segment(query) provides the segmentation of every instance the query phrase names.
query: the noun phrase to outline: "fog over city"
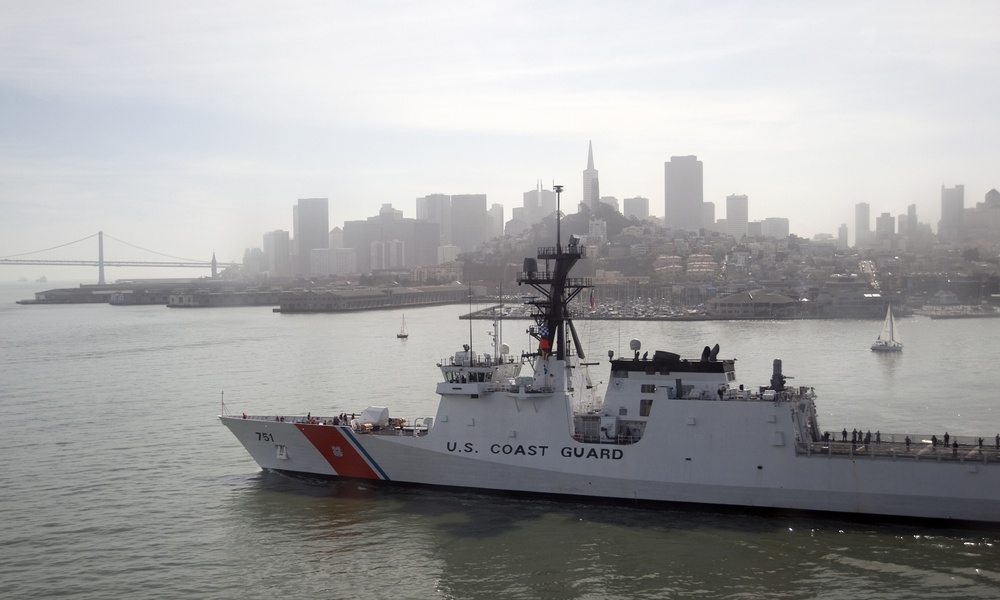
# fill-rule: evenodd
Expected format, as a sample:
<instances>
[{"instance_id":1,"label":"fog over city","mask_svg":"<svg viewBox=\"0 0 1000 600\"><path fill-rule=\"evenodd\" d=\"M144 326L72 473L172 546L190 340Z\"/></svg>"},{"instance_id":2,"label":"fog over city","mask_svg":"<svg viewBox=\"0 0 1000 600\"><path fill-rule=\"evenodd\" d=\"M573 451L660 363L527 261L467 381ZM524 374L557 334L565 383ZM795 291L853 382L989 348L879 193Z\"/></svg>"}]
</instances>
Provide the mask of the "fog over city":
<instances>
[{"instance_id":1,"label":"fog over city","mask_svg":"<svg viewBox=\"0 0 1000 600\"><path fill-rule=\"evenodd\" d=\"M292 228L291 208L299 198L328 197L330 228L377 214L384 203L415 217L415 199L432 194L479 194L505 206L506 220L538 181L564 185L563 210L576 212L591 141L602 196L647 197L652 215L664 214L664 164L673 156L696 155L704 165L704 197L722 218L727 195L747 195L750 221L785 216L793 234L808 238L854 224L854 205L868 202L872 213L899 215L916 203L920 220L938 228L942 186L963 185L967 207L1000 185L1000 4L993 2L562 2L326 2L7 1L0 5L0 257L68 243L102 231L146 248L199 260L241 261L246 248L259 247L264 232ZM0 280L41 275L40 268L4 266ZM94 278L78 268L81 281Z\"/></svg>"}]
</instances>

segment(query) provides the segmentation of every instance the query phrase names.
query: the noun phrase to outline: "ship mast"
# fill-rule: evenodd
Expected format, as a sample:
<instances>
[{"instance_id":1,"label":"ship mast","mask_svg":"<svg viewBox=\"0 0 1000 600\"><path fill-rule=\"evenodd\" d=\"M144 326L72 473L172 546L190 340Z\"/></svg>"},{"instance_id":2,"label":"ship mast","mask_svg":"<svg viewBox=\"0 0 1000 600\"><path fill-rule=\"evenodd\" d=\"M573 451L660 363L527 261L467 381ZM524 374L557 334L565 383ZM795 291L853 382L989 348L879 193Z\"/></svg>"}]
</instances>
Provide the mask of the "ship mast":
<instances>
[{"instance_id":1,"label":"ship mast","mask_svg":"<svg viewBox=\"0 0 1000 600\"><path fill-rule=\"evenodd\" d=\"M584 289L592 287L591 278L570 278L569 273L577 261L585 257L585 249L578 236L572 235L566 247L561 246L561 193L564 186L554 185L557 196L556 229L556 247L539 247L537 259L545 261L545 271L539 271L537 260L529 258L525 259L524 271L518 274L518 284L526 284L531 286L543 296L529 303L536 307L533 315L536 325L527 332L539 342L540 353L545 354L551 349L558 360L563 360L574 351L579 358L584 358L584 351L573 325L569 303ZM554 262L553 269L549 269L549 260ZM571 339L574 347L568 347Z\"/></svg>"}]
</instances>

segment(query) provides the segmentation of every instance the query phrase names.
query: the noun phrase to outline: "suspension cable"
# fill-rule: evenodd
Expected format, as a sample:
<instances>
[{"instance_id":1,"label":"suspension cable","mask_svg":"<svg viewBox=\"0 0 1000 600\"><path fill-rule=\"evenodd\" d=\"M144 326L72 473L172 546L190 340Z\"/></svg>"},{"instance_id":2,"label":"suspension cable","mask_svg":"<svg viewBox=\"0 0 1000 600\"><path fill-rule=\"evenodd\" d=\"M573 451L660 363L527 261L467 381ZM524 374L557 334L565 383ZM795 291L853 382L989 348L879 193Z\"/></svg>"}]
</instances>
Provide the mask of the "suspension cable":
<instances>
[{"instance_id":1,"label":"suspension cable","mask_svg":"<svg viewBox=\"0 0 1000 600\"><path fill-rule=\"evenodd\" d=\"M131 247L140 250L161 256L178 260L190 262L205 262L202 260L179 257L155 251L132 244L114 237L109 234L105 233L104 236L113 240Z\"/></svg>"},{"instance_id":2,"label":"suspension cable","mask_svg":"<svg viewBox=\"0 0 1000 600\"><path fill-rule=\"evenodd\" d=\"M99 234L95 233L82 239L45 249L7 256L0 257L0 259L16 258L18 257L45 252L52 250L61 248L87 240L97 236Z\"/></svg>"}]
</instances>

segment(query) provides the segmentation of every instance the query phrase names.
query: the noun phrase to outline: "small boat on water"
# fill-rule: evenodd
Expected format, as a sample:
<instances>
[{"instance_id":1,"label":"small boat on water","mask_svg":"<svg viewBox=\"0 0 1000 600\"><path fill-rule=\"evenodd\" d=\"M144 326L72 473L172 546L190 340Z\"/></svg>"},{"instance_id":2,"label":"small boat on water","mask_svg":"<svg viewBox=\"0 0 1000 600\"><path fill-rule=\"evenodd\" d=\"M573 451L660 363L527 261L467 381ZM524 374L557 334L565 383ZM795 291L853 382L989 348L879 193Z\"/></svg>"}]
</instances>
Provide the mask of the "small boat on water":
<instances>
[{"instance_id":1,"label":"small boat on water","mask_svg":"<svg viewBox=\"0 0 1000 600\"><path fill-rule=\"evenodd\" d=\"M903 345L900 340L892 311L892 306L889 305L884 323L881 331L876 341L871 345L870 350L877 352L898 352L902 351Z\"/></svg>"},{"instance_id":2,"label":"small boat on water","mask_svg":"<svg viewBox=\"0 0 1000 600\"><path fill-rule=\"evenodd\" d=\"M408 338L408 331L405 319L405 313L402 318L402 322L400 331L395 336L400 339L404 339Z\"/></svg>"},{"instance_id":3,"label":"small boat on water","mask_svg":"<svg viewBox=\"0 0 1000 600\"><path fill-rule=\"evenodd\" d=\"M593 284L588 277L569 277L575 263L586 257L586 247L576 235L562 245L557 221L555 246L538 248L537 258L526 258L516 281L538 293L529 299L533 322L527 329L529 347L518 356L497 339L491 353L475 352L470 344L438 362L437 413L410 420L391 413L387 406L374 406L360 379L357 391L334 391L315 400L328 416L229 414L224 404L220 419L262 469L297 476L470 490L486 493L524 494L649 506L709 506L761 511L789 510L850 515L1000 523L1000 433L993 444L983 444L990 434L954 438L950 447L941 446L930 432L853 431L821 428L814 389L806 385L787 385L781 359L774 359L770 378L755 386L737 379L736 359L720 358L718 343L686 358L669 351L642 352L640 340L633 340L624 356L609 351L603 373L591 375L590 369L604 359L587 355L573 322L574 299ZM372 365L356 364L360 378ZM400 395L422 394L422 390L402 389Z\"/></svg>"}]
</instances>

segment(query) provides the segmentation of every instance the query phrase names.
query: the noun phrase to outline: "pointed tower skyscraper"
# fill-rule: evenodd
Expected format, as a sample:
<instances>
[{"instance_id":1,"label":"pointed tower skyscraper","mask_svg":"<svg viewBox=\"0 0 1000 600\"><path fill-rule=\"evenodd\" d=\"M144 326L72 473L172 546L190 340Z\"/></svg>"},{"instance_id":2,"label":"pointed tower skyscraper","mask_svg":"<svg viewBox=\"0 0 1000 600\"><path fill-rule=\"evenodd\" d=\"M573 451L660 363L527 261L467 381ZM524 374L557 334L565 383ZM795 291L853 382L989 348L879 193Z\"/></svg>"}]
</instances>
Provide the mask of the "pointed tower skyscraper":
<instances>
[{"instance_id":1,"label":"pointed tower skyscraper","mask_svg":"<svg viewBox=\"0 0 1000 600\"><path fill-rule=\"evenodd\" d=\"M590 140L588 151L588 160L587 167L583 172L583 204L589 207L592 211L596 209L598 205L600 197L598 176L598 172L594 167L594 162L592 144Z\"/></svg>"}]
</instances>

